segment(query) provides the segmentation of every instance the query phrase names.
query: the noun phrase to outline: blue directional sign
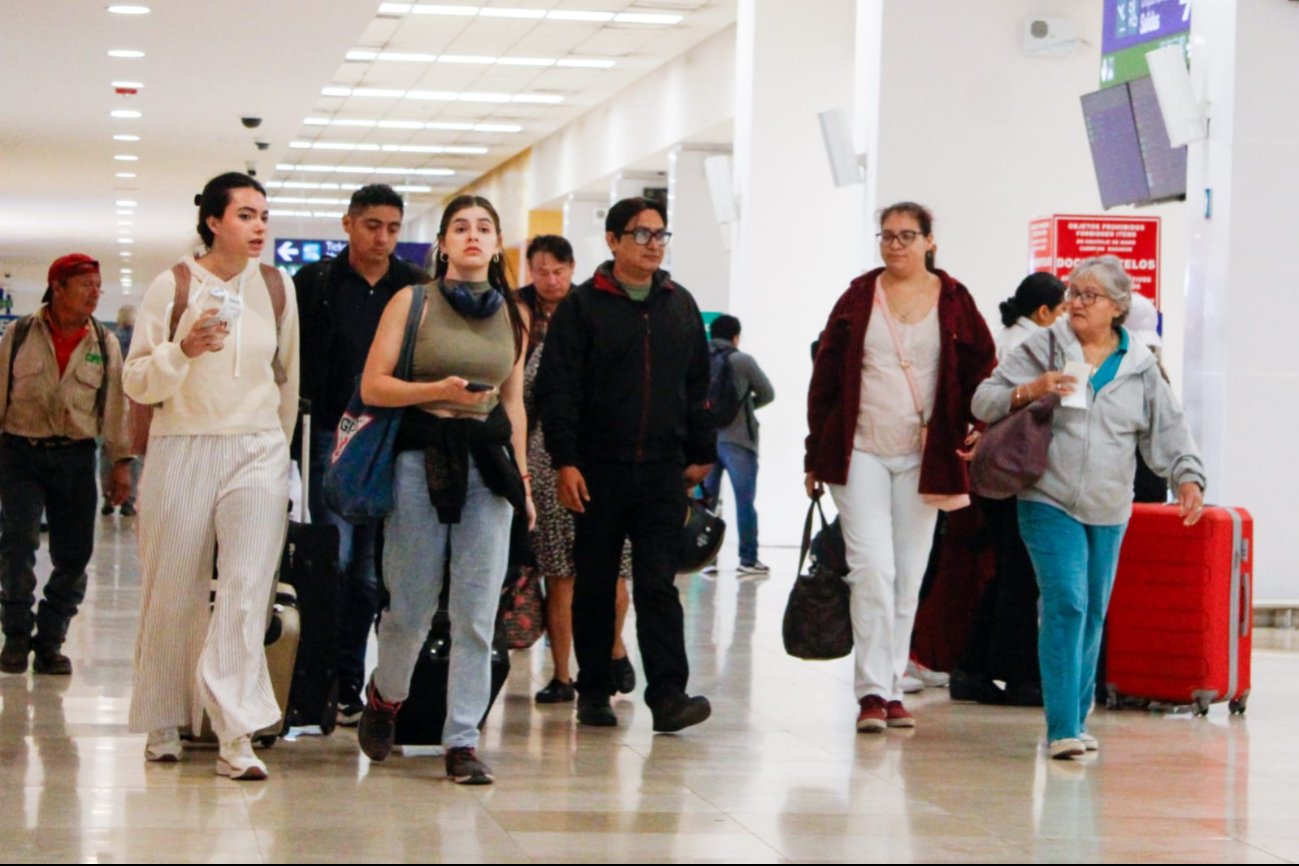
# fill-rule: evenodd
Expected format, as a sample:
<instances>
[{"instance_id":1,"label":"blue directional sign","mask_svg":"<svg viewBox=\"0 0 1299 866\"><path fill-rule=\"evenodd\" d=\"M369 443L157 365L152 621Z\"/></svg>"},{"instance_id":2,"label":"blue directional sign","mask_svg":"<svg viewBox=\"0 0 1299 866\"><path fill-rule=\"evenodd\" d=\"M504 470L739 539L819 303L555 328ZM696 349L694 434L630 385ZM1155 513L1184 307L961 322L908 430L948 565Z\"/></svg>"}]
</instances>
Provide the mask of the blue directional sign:
<instances>
[{"instance_id":1,"label":"blue directional sign","mask_svg":"<svg viewBox=\"0 0 1299 866\"><path fill-rule=\"evenodd\" d=\"M340 255L347 245L347 239L318 239L278 238L273 243L276 265L286 268L292 273L302 266ZM432 244L415 242L402 242L397 244L395 254L398 258L421 267L427 264Z\"/></svg>"}]
</instances>

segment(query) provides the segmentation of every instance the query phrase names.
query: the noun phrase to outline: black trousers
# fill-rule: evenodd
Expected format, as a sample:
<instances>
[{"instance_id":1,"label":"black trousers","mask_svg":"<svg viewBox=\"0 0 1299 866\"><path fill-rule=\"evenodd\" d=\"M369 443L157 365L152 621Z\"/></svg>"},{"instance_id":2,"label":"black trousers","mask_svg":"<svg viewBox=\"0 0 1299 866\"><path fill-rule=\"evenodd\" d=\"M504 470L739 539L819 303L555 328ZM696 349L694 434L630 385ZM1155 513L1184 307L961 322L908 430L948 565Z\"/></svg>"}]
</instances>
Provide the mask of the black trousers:
<instances>
[{"instance_id":1,"label":"black trousers","mask_svg":"<svg viewBox=\"0 0 1299 866\"><path fill-rule=\"evenodd\" d=\"M668 697L685 692L689 671L684 641L684 616L675 582L677 557L687 505L682 466L674 464L610 464L582 467L591 498L576 521L573 633L579 669L577 687L584 695L605 696L612 695L611 668L616 591L624 539L631 539L633 571L632 596L636 612L637 636L646 679L645 700L652 706Z\"/></svg>"},{"instance_id":2,"label":"black trousers","mask_svg":"<svg viewBox=\"0 0 1299 866\"><path fill-rule=\"evenodd\" d=\"M962 671L1008 682L1040 682L1038 654L1038 590L1033 566L1020 536L1017 514L1017 501L1014 497L1004 500L975 499L976 507L982 508L994 538L997 565L995 575L986 588L964 654L957 665Z\"/></svg>"},{"instance_id":3,"label":"black trousers","mask_svg":"<svg viewBox=\"0 0 1299 866\"><path fill-rule=\"evenodd\" d=\"M30 637L35 626L35 646L56 650L64 641L71 620L85 596L87 582L86 567L93 552L96 508L98 500L96 484L96 449L94 439L68 446L47 448L6 436L0 440L0 620L6 637ZM37 580L34 568L40 541L40 523L44 512L49 523L49 551L53 568L37 613L33 613Z\"/></svg>"}]
</instances>

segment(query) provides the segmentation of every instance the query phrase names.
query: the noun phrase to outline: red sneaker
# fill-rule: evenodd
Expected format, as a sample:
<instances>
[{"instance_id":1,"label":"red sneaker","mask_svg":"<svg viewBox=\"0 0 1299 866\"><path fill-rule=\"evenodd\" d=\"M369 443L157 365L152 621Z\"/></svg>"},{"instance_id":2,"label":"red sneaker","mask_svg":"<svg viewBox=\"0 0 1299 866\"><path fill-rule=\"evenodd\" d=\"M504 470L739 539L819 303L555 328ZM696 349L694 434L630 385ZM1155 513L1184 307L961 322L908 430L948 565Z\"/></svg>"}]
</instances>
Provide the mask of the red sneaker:
<instances>
[{"instance_id":1,"label":"red sneaker","mask_svg":"<svg viewBox=\"0 0 1299 866\"><path fill-rule=\"evenodd\" d=\"M859 732L879 733L885 730L888 724L888 712L886 700L877 695L867 695L859 701L860 709L856 725Z\"/></svg>"},{"instance_id":2,"label":"red sneaker","mask_svg":"<svg viewBox=\"0 0 1299 866\"><path fill-rule=\"evenodd\" d=\"M916 724L914 717L904 706L900 700L896 700L887 702L886 711L886 722L888 728L914 728Z\"/></svg>"}]
</instances>

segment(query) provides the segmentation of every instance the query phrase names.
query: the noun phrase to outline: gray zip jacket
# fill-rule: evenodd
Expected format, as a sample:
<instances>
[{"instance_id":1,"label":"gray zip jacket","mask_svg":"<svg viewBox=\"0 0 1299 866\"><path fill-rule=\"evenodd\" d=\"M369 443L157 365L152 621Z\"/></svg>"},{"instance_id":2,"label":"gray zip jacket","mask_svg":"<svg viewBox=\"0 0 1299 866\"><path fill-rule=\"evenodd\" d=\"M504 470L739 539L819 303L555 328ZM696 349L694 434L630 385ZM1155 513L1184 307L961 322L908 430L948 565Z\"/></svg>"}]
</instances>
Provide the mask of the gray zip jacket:
<instances>
[{"instance_id":1,"label":"gray zip jacket","mask_svg":"<svg viewBox=\"0 0 1299 866\"><path fill-rule=\"evenodd\" d=\"M1174 488L1187 481L1206 486L1205 469L1182 412L1168 384L1162 378L1154 354L1131 338L1114 380L1103 387L1098 397L1087 382L1088 410L1060 407L1054 413L1047 471L1034 487L1020 494L1021 499L1053 505L1087 525L1119 525L1130 520L1137 449L1154 472L1172 480ZM1031 382L1049 369L1050 333L1057 339L1054 369L1062 370L1067 361L1084 361L1081 346L1065 316L1049 328L1034 334L1003 359L990 378L981 384L973 397L972 414L991 424L1010 414L1013 389Z\"/></svg>"}]
</instances>

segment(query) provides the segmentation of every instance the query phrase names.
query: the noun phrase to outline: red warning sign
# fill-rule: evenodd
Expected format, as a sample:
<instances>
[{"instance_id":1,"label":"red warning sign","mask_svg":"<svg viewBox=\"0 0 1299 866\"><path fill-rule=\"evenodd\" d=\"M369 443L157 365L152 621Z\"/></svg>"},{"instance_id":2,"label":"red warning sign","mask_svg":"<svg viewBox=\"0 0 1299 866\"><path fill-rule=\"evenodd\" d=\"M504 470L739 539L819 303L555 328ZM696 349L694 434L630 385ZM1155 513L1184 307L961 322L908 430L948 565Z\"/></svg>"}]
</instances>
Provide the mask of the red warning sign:
<instances>
[{"instance_id":1,"label":"red warning sign","mask_svg":"<svg viewBox=\"0 0 1299 866\"><path fill-rule=\"evenodd\" d=\"M1037 219L1030 223L1029 255L1031 271L1049 271L1064 280L1084 258L1108 254L1118 256L1133 281L1134 290L1148 297L1159 307L1159 247L1160 217L1055 215Z\"/></svg>"}]
</instances>

